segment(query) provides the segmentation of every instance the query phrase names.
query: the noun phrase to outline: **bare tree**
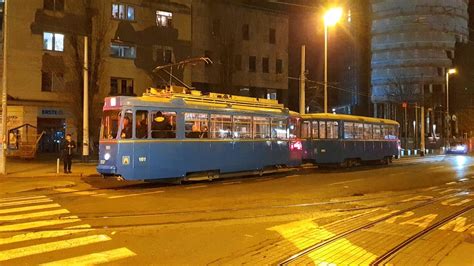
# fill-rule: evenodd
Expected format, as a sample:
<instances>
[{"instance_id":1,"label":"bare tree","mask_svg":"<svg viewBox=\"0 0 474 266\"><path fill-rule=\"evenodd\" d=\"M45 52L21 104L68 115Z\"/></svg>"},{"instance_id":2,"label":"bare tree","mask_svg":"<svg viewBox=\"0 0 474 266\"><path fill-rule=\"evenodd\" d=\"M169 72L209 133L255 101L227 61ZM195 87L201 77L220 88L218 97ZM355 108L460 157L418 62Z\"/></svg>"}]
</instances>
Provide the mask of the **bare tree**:
<instances>
[{"instance_id":1,"label":"bare tree","mask_svg":"<svg viewBox=\"0 0 474 266\"><path fill-rule=\"evenodd\" d=\"M89 45L88 49L89 57L89 81L88 92L90 131L90 135L93 142L99 136L99 128L103 96L105 96L100 94L100 83L103 78L104 66L104 62L108 55L109 48L107 38L110 31L110 19L104 12L110 8L105 1L100 1L82 0L80 3L81 12L85 17L81 28L86 32L79 32L76 34L70 34L69 39L73 52L69 54L74 66L72 74L74 78L69 83L67 87L68 91L60 94L67 99L64 100L74 103L70 107L76 124L74 125L78 130L80 137L82 132L83 112L83 97L84 43L84 35L89 36Z\"/></svg>"}]
</instances>

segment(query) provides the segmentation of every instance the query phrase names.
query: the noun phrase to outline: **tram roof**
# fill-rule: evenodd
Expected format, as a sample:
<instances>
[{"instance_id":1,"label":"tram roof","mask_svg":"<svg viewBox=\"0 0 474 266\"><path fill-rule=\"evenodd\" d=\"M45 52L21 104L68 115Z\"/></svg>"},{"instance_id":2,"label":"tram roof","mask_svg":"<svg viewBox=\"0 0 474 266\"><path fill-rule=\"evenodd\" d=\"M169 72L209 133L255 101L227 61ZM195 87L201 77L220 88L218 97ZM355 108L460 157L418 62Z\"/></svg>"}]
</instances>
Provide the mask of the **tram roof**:
<instances>
[{"instance_id":1,"label":"tram roof","mask_svg":"<svg viewBox=\"0 0 474 266\"><path fill-rule=\"evenodd\" d=\"M142 96L136 97L127 97L123 96L111 97L107 97L105 101L104 109L110 109L111 107L126 106L151 106L155 107L160 106L170 108L188 108L206 110L219 110L233 112L240 112L263 113L270 114L289 115L289 110L275 100L264 99L240 96L234 96L223 94L212 93L208 95L203 95L199 93L194 94L170 92L162 92L154 90L151 92L146 93Z\"/></svg>"},{"instance_id":2,"label":"tram roof","mask_svg":"<svg viewBox=\"0 0 474 266\"><path fill-rule=\"evenodd\" d=\"M300 116L304 119L319 119L336 120L340 120L357 122L378 123L382 124L395 125L399 126L399 123L397 121L386 119L370 117L359 116L343 114L321 113L314 113L312 114L304 114Z\"/></svg>"}]
</instances>

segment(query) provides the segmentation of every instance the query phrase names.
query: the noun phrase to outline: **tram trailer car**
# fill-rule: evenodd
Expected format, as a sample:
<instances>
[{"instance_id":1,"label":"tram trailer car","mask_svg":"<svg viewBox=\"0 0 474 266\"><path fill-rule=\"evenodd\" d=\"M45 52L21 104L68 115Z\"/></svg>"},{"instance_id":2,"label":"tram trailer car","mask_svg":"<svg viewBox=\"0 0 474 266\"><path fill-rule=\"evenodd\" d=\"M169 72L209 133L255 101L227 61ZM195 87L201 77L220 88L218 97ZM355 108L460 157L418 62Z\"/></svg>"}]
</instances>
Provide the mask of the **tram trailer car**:
<instances>
[{"instance_id":1,"label":"tram trailer car","mask_svg":"<svg viewBox=\"0 0 474 266\"><path fill-rule=\"evenodd\" d=\"M200 92L184 93L171 93L152 90L140 97L106 97L104 105L99 152L100 160L96 170L104 176L119 176L126 180L186 179L194 175L205 176L211 179L223 174L251 171L262 171L268 167L295 166L301 165L302 143L295 139L297 128L297 119L290 111L274 100L259 99L247 97L231 96L212 93L208 96L202 96Z\"/></svg>"},{"instance_id":2,"label":"tram trailer car","mask_svg":"<svg viewBox=\"0 0 474 266\"><path fill-rule=\"evenodd\" d=\"M365 162L383 162L388 164L394 158L398 158L400 145L398 137L399 123L392 120L339 114L321 113L316 114L305 114L301 115L300 126L300 136L303 147L303 161L310 162L320 165L326 165L335 164L344 167L350 167Z\"/></svg>"}]
</instances>

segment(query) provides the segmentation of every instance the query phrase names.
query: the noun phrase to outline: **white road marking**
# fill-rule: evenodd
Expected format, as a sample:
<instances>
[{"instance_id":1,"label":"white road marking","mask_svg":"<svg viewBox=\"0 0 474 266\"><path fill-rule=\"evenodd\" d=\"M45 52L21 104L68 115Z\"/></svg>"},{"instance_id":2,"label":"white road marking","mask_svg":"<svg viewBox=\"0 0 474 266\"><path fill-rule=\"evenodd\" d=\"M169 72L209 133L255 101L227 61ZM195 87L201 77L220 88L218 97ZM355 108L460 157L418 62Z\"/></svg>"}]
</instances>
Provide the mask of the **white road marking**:
<instances>
[{"instance_id":1,"label":"white road marking","mask_svg":"<svg viewBox=\"0 0 474 266\"><path fill-rule=\"evenodd\" d=\"M162 193L166 191L153 191L151 192L140 193L130 194L114 196L112 196L106 197L109 199L113 199L129 197L138 196L154 194Z\"/></svg>"},{"instance_id":2,"label":"white road marking","mask_svg":"<svg viewBox=\"0 0 474 266\"><path fill-rule=\"evenodd\" d=\"M454 182L450 182L446 183L446 185L450 185L458 183L456 182L452 181Z\"/></svg>"},{"instance_id":3,"label":"white road marking","mask_svg":"<svg viewBox=\"0 0 474 266\"><path fill-rule=\"evenodd\" d=\"M27 200L38 199L42 198L46 198L48 197L41 195L43 196L29 196L13 197L0 199L0 202L8 202L12 201Z\"/></svg>"},{"instance_id":4,"label":"white road marking","mask_svg":"<svg viewBox=\"0 0 474 266\"><path fill-rule=\"evenodd\" d=\"M8 202L0 203L0 207L14 206L31 204L40 203L52 202L52 200L47 198L42 198L42 199L24 200L20 201Z\"/></svg>"},{"instance_id":5,"label":"white road marking","mask_svg":"<svg viewBox=\"0 0 474 266\"><path fill-rule=\"evenodd\" d=\"M20 242L25 241L42 239L49 238L59 237L64 236L81 233L92 231L94 230L85 228L83 229L73 229L51 230L41 231L22 234L21 234L6 238L0 238L0 245L2 245ZM2 252L1 250L0 253Z\"/></svg>"},{"instance_id":6,"label":"white road marking","mask_svg":"<svg viewBox=\"0 0 474 266\"><path fill-rule=\"evenodd\" d=\"M67 188L59 188L54 190L63 193L71 193L77 195L88 196L93 195L97 195L98 193L94 191L81 191L73 189Z\"/></svg>"},{"instance_id":7,"label":"white road marking","mask_svg":"<svg viewBox=\"0 0 474 266\"><path fill-rule=\"evenodd\" d=\"M61 209L57 210L47 211L31 213L23 214L12 215L0 216L0 221L8 221L24 219L36 218L40 217L56 215L69 213L69 211L65 209Z\"/></svg>"},{"instance_id":8,"label":"white road marking","mask_svg":"<svg viewBox=\"0 0 474 266\"><path fill-rule=\"evenodd\" d=\"M226 185L239 184L243 182L240 181L236 181L232 182L227 182L221 184Z\"/></svg>"},{"instance_id":9,"label":"white road marking","mask_svg":"<svg viewBox=\"0 0 474 266\"><path fill-rule=\"evenodd\" d=\"M93 265L98 264L109 263L116 260L122 259L136 255L135 253L126 248L120 248L107 251L95 253L90 254L56 261L48 263L42 264L40 265L47 266L54 266L59 265L57 266L68 265L68 266L75 265Z\"/></svg>"},{"instance_id":10,"label":"white road marking","mask_svg":"<svg viewBox=\"0 0 474 266\"><path fill-rule=\"evenodd\" d=\"M434 166L436 167L432 167L428 168L428 170L432 170L446 168L446 166Z\"/></svg>"},{"instance_id":11,"label":"white road marking","mask_svg":"<svg viewBox=\"0 0 474 266\"><path fill-rule=\"evenodd\" d=\"M19 212L37 210L46 209L57 208L62 207L58 204L54 203L50 204L36 205L21 207L4 209L0 209L0 214L5 214Z\"/></svg>"},{"instance_id":12,"label":"white road marking","mask_svg":"<svg viewBox=\"0 0 474 266\"><path fill-rule=\"evenodd\" d=\"M30 222L23 223L10 225L1 225L0 228L0 232L3 232L18 231L36 228L62 224L78 222L81 220L76 216L72 216L68 217L65 217L61 219L55 220L46 220Z\"/></svg>"},{"instance_id":13,"label":"white road marking","mask_svg":"<svg viewBox=\"0 0 474 266\"><path fill-rule=\"evenodd\" d=\"M356 179L347 181L332 183L328 185L335 185L344 184L356 182L363 180L362 178L358 178L360 179Z\"/></svg>"},{"instance_id":14,"label":"white road marking","mask_svg":"<svg viewBox=\"0 0 474 266\"><path fill-rule=\"evenodd\" d=\"M184 189L194 189L207 187L207 185L200 185L198 186L193 186L187 187Z\"/></svg>"},{"instance_id":15,"label":"white road marking","mask_svg":"<svg viewBox=\"0 0 474 266\"><path fill-rule=\"evenodd\" d=\"M71 239L58 241L18 248L7 250L0 251L0 261L4 261L38 254L60 250L72 248L111 240L111 238L105 235L92 235L94 236L89 236Z\"/></svg>"}]
</instances>

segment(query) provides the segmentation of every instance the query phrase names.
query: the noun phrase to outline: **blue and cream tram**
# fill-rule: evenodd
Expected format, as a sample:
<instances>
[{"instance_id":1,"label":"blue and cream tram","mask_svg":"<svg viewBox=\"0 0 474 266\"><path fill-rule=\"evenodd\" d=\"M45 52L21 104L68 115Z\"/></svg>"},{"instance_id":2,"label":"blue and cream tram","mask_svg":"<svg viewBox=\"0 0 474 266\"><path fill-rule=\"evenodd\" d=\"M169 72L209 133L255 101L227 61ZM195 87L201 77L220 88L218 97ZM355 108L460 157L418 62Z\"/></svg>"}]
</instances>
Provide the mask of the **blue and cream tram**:
<instances>
[{"instance_id":1,"label":"blue and cream tram","mask_svg":"<svg viewBox=\"0 0 474 266\"><path fill-rule=\"evenodd\" d=\"M296 134L296 117L292 117L289 111L276 101L211 93L210 95L202 95L197 91L176 93L151 89L141 97L107 97L104 104L100 144L100 161L97 169L100 174L120 176L127 180L141 180L174 178L183 179L200 174L212 178L221 174L250 171L261 171L267 167L284 166L295 166L300 164L302 151L301 143L292 139Z\"/></svg>"},{"instance_id":2,"label":"blue and cream tram","mask_svg":"<svg viewBox=\"0 0 474 266\"><path fill-rule=\"evenodd\" d=\"M357 116L323 113L307 114L301 115L300 128L300 136L303 146L303 161L306 161L321 165L328 164L337 164L347 167L368 161L381 161L387 163L391 162L392 158L397 157L399 153L399 144L398 135L399 123L392 120Z\"/></svg>"}]
</instances>

